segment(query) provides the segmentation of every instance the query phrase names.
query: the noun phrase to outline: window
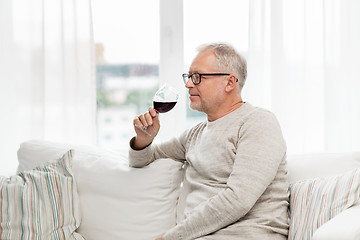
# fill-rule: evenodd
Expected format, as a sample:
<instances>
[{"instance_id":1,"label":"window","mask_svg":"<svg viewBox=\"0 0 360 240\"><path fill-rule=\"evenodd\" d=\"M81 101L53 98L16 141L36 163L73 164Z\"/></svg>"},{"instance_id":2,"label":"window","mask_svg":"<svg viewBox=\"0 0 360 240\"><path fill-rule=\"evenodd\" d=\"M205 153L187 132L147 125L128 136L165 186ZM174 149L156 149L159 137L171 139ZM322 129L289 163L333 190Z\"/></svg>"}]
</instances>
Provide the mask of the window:
<instances>
[{"instance_id":1,"label":"window","mask_svg":"<svg viewBox=\"0 0 360 240\"><path fill-rule=\"evenodd\" d=\"M160 85L166 82L178 89L181 93L179 102L171 112L160 115L162 127L157 139L166 139L177 134L201 121L206 120L205 115L189 108L187 92L180 75L187 71L196 52L196 47L203 43L216 42L227 42L231 44L246 57L248 49L248 22L249 0L172 0L136 0L132 1L100 0L93 0L94 30L96 46L97 72L97 116L98 146L127 148L129 140L134 134L132 127L132 121L135 116L146 111L152 104L153 95Z\"/></svg>"},{"instance_id":2,"label":"window","mask_svg":"<svg viewBox=\"0 0 360 240\"><path fill-rule=\"evenodd\" d=\"M101 146L127 149L129 140L134 134L132 127L132 121L135 116L147 110L148 106L152 105L152 98L159 85L159 0L139 0L127 1L105 0L93 0L93 13L94 35L96 58L97 109L97 144Z\"/></svg>"}]
</instances>

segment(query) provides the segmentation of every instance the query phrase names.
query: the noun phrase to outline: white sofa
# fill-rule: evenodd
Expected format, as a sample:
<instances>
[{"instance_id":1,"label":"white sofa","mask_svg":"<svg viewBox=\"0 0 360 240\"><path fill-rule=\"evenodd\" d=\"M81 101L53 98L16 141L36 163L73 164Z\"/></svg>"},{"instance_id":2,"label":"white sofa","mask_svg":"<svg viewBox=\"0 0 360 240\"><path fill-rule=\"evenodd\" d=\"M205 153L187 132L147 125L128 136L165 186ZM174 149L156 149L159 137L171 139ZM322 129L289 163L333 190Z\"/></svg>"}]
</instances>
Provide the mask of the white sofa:
<instances>
[{"instance_id":1,"label":"white sofa","mask_svg":"<svg viewBox=\"0 0 360 240\"><path fill-rule=\"evenodd\" d=\"M77 231L88 240L112 239L121 240L143 240L154 239L176 223L176 210L178 198L181 190L181 183L183 175L183 167L180 163L167 159L161 159L142 169L136 169L128 167L127 160L127 154L88 146L79 146L34 140L21 143L18 153L19 166L18 171L29 170L42 163L58 158L69 149L74 149L75 154L72 164L74 175L77 182L82 219L80 226ZM360 153L335 153L331 154L308 154L292 156L288 156L288 170L290 183L297 183L306 179L325 178L344 173L360 167ZM321 226L314 232L313 239L320 240L341 240L360 239L360 206L352 203L346 209Z\"/></svg>"}]
</instances>

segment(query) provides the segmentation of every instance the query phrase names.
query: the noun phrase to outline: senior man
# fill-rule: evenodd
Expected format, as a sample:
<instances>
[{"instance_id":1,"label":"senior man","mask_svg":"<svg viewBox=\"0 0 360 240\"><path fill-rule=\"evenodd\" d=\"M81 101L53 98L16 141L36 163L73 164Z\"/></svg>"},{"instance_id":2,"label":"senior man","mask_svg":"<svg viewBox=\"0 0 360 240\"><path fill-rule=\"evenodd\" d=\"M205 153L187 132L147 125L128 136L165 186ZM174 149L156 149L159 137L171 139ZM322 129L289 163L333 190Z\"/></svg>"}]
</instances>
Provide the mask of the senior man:
<instances>
[{"instance_id":1,"label":"senior man","mask_svg":"<svg viewBox=\"0 0 360 240\"><path fill-rule=\"evenodd\" d=\"M135 127L136 135L130 142L130 165L134 167L144 167L159 158L169 158L186 163L185 181L188 190L182 220L175 226L167 231L157 239L170 240L182 239L227 240L258 240L262 239L281 240L287 239L288 227L288 186L286 168L286 146L277 119L270 111L254 106L242 100L241 93L247 75L246 60L229 44L215 43L201 46L197 55L191 65L188 73L183 74L184 83L189 92L190 104L191 109L203 112L207 115L207 120L186 131L178 137L157 145L152 143L160 128L158 114L151 106L147 112L134 118L134 124L147 129L151 136Z\"/></svg>"}]
</instances>

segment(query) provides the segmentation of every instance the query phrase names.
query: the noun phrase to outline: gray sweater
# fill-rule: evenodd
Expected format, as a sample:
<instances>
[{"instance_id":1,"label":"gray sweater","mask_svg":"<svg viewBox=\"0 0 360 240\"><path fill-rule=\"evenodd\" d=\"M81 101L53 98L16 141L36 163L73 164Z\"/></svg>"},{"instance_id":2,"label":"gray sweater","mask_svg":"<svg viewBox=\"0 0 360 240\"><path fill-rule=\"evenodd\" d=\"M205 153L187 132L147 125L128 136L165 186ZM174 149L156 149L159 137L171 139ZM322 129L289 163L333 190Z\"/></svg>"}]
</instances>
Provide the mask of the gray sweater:
<instances>
[{"instance_id":1,"label":"gray sweater","mask_svg":"<svg viewBox=\"0 0 360 240\"><path fill-rule=\"evenodd\" d=\"M288 232L288 218L287 211L289 198L286 165L286 146L277 120L271 112L246 103L239 108L223 117L211 122L205 121L186 131L179 137L158 145L153 144L142 150L138 151L130 149L130 165L134 167L142 167L159 158L169 158L185 162L187 166L185 174L184 187L186 193L184 199L184 208L181 221L162 236L164 240L187 239L225 240L238 239L251 240L268 239L285 240Z\"/></svg>"}]
</instances>

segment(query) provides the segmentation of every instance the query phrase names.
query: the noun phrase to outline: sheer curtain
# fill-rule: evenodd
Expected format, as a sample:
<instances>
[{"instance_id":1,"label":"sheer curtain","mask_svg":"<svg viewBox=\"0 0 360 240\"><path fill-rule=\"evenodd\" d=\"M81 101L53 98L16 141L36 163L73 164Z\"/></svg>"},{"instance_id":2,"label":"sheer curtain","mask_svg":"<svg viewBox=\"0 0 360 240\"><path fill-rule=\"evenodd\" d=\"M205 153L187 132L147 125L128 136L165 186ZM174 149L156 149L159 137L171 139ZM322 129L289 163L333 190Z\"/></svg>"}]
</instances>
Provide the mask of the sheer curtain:
<instances>
[{"instance_id":1,"label":"sheer curtain","mask_svg":"<svg viewBox=\"0 0 360 240\"><path fill-rule=\"evenodd\" d=\"M0 166L0 174L14 173L17 165L16 152L21 142L31 139L41 139L64 142L84 144L92 144L95 140L95 108L96 104L95 91L95 74L93 56L93 45L91 21L91 8L89 0L61 0L49 1L35 0L31 1L23 0L0 0L0 100L0 151L1 155Z\"/></svg>"},{"instance_id":2,"label":"sheer curtain","mask_svg":"<svg viewBox=\"0 0 360 240\"><path fill-rule=\"evenodd\" d=\"M360 67L358 58L360 54L360 1L354 0L295 0L291 1L279 0L268 1L264 0L251 0L250 5L249 48L249 78L244 92L247 100L261 106L271 109L277 116L281 124L287 142L289 153L360 151Z\"/></svg>"}]
</instances>

